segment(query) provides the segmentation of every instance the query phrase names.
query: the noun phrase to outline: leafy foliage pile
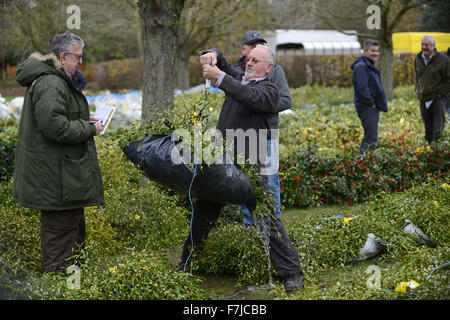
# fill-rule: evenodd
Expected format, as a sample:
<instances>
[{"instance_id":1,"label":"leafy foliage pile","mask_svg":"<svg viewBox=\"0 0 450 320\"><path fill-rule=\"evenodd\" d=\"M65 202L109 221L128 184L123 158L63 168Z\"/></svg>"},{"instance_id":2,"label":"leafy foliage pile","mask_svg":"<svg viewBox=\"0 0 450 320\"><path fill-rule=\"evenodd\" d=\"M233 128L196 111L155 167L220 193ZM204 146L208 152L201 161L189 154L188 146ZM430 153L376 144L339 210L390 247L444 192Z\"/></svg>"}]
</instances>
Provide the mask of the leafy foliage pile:
<instances>
[{"instance_id":1,"label":"leafy foliage pile","mask_svg":"<svg viewBox=\"0 0 450 320\"><path fill-rule=\"evenodd\" d=\"M445 284L448 271L443 271L428 278L431 272L450 258L449 237L450 193L446 184L437 184L431 180L429 182L415 186L402 194L387 194L369 203L366 210L355 216L324 220L319 217L309 217L301 221L288 225L288 229L298 249L305 272L313 283L317 283L319 275L328 269L339 269L344 267L349 258L359 256L359 250L364 246L368 233L374 233L387 248L380 258L369 264L384 265L389 261L389 267L382 271L381 288L389 290L395 289L397 283L404 281L414 280L421 284L415 293L419 299L448 298L448 291ZM333 293L334 298L347 298L351 296L359 298L386 299L398 297L399 293L393 295L381 290L369 290L365 282L368 276L361 276L362 280L350 282L347 288L340 288ZM410 220L436 243L437 248L431 248L423 244L417 236L404 233L405 220ZM318 290L314 295L321 294L319 288L312 286L311 291ZM336 290L339 285L332 285Z\"/></svg>"},{"instance_id":2,"label":"leafy foliage pile","mask_svg":"<svg viewBox=\"0 0 450 320\"><path fill-rule=\"evenodd\" d=\"M360 155L356 153L362 130L355 112L347 103L352 97L351 89L305 87L292 90L295 115L281 115L280 148L283 205L289 206L313 205L333 202L341 204L333 220L315 216L298 217L289 220L286 229L298 251L306 279L304 291L289 297L285 296L281 285L272 292L280 297L294 299L448 299L448 268L435 269L449 260L450 255L448 234L450 207L448 127L440 144L427 148L422 139L423 130L412 88L397 88L388 114L382 116L380 123L380 141L375 154ZM0 185L0 286L9 294L3 298L71 299L206 299L210 297L201 287L202 275L207 273L235 275L240 285L268 283L268 264L258 232L253 228L243 228L237 206L228 206L200 252L194 251L191 274L175 271L165 257L168 252L178 252L189 232L190 208L185 198L144 179L118 146L148 134L142 126L142 131L118 129L96 139L105 192L106 207L86 209L87 231L86 247L81 256L81 289L68 289L66 277L42 274L40 241L39 236L40 220L38 211L19 207L11 198L11 162L3 164L0 168L8 173ZM375 259L352 264L347 260L358 255L369 233L374 233L386 245L386 251ZM196 94L177 101L187 118L175 117L171 121L174 126L192 122L192 112L198 111L201 95ZM437 243L435 248L428 247L403 231L406 218L412 221ZM18 124L10 123L1 131L2 146L8 145L9 154L13 155ZM206 109L211 123L215 123L223 95L210 95ZM367 284L367 269L372 265L379 267L381 272L380 289L370 289ZM357 214L350 214L346 205L367 200L365 209ZM419 282L418 288L395 291L398 283L412 280ZM154 122L160 129L169 130L163 122Z\"/></svg>"},{"instance_id":3,"label":"leafy foliage pile","mask_svg":"<svg viewBox=\"0 0 450 320\"><path fill-rule=\"evenodd\" d=\"M397 292L392 293L380 289L394 290L398 282L414 280L421 284L412 297L420 299L448 299L447 280L448 270L443 270L428 277L433 270L440 265L449 261L450 255L448 227L450 215L450 191L447 184L437 184L432 180L414 187L403 193L385 194L378 199L371 200L364 211L354 216L349 216L344 208L336 212L336 216L327 218L315 216L304 217L287 224L286 228L298 252L307 281L306 289L292 299L378 299L411 298L411 296ZM204 272L237 274L243 283L267 283L267 262L255 236L256 231L252 229L243 229L235 225L219 226L211 235L199 257L198 270ZM375 234L386 247L386 252L371 260L358 263L363 266L354 275L355 267L344 284L341 279L322 285L321 280L324 274L330 274L330 270L339 273L351 267L351 258L360 257L359 251L364 245L370 232ZM431 248L423 244L416 236L404 233L405 219L410 220L434 241L437 248ZM368 289L366 272L369 265L383 266L379 291Z\"/></svg>"}]
</instances>

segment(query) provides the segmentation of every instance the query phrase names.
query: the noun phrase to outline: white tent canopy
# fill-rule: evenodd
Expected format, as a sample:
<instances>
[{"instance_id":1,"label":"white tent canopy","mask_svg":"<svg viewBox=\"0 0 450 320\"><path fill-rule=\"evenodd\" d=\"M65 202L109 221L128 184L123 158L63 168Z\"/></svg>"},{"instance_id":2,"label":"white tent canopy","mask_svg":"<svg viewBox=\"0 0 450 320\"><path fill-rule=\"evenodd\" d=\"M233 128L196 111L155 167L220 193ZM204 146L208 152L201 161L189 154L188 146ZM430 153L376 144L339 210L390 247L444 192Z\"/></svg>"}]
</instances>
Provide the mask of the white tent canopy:
<instances>
[{"instance_id":1,"label":"white tent canopy","mask_svg":"<svg viewBox=\"0 0 450 320\"><path fill-rule=\"evenodd\" d=\"M294 54L317 55L353 54L361 54L361 47L356 35L349 35L333 30L276 30L274 31L268 31L263 33L267 42L267 44L277 55L282 54ZM353 31L345 31L348 32L355 32Z\"/></svg>"}]
</instances>

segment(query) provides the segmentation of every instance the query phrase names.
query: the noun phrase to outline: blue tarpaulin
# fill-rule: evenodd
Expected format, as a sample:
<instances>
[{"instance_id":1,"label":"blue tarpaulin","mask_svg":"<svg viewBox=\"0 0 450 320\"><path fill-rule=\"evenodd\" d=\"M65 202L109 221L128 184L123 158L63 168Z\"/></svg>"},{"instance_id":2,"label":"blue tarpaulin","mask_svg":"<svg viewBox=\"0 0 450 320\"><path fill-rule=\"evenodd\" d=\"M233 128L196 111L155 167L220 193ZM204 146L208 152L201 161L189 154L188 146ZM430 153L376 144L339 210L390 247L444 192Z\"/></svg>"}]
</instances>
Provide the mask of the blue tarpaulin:
<instances>
[{"instance_id":1,"label":"blue tarpaulin","mask_svg":"<svg viewBox=\"0 0 450 320\"><path fill-rule=\"evenodd\" d=\"M96 101L101 101L107 96L112 97L118 99L126 99L127 96L134 95L140 96L142 95L140 91L139 90L135 90L127 93L117 94L113 93L97 95L98 96L86 96L86 98L89 103L93 103ZM221 89L211 86L209 90L212 92L223 92ZM196 88L198 91L198 87L191 87L188 91L189 92L193 92ZM178 94L182 91L178 89L175 89L174 94Z\"/></svg>"}]
</instances>

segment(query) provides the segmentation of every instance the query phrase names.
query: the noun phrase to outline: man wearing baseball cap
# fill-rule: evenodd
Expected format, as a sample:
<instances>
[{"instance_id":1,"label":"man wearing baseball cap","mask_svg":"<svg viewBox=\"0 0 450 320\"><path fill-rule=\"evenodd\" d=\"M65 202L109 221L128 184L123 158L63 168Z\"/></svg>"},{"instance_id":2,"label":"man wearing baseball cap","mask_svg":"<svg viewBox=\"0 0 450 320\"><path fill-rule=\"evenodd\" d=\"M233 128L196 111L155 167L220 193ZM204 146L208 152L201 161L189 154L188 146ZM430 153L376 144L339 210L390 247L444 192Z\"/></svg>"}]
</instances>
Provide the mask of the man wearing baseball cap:
<instances>
[{"instance_id":1,"label":"man wearing baseball cap","mask_svg":"<svg viewBox=\"0 0 450 320\"><path fill-rule=\"evenodd\" d=\"M245 60L252 49L256 47L257 44L264 44L267 42L260 33L256 31L250 30L243 35L241 43L241 49L243 56L238 60L238 64L233 68L237 68L240 71L244 72L245 70Z\"/></svg>"},{"instance_id":2,"label":"man wearing baseball cap","mask_svg":"<svg viewBox=\"0 0 450 320\"><path fill-rule=\"evenodd\" d=\"M274 113L268 120L270 129L275 129L277 133L279 121L278 113L291 108L292 100L283 68L274 62L274 66L272 70L267 76L270 81L277 86L280 96L277 108L277 113ZM276 167L276 173L268 176L269 189L271 190L276 211L277 218L281 218L280 201L280 185L278 173L279 160L278 149L278 136L274 137L273 136L267 141L268 149L268 156L270 157L271 167ZM262 35L262 34L254 30L250 30L243 35L241 43L241 49L243 56L239 59L237 63L233 68L241 72L245 72L246 60L251 50L259 44L264 44L267 42ZM244 225L247 226L254 224L251 213L245 205L241 205L241 210L244 216Z\"/></svg>"}]
</instances>

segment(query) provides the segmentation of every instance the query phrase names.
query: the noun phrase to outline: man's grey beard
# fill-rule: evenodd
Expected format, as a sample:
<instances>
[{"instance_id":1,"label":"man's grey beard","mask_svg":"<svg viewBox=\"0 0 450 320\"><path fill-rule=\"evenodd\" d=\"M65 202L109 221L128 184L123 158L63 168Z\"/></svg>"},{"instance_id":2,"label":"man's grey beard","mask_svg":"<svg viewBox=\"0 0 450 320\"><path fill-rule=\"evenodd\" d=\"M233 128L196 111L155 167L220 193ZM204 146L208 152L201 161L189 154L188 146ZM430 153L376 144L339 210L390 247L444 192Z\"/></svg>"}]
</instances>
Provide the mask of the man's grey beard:
<instances>
[{"instance_id":1,"label":"man's grey beard","mask_svg":"<svg viewBox=\"0 0 450 320\"><path fill-rule=\"evenodd\" d=\"M244 74L246 80L252 79L254 76L254 69L252 68L247 67Z\"/></svg>"}]
</instances>

